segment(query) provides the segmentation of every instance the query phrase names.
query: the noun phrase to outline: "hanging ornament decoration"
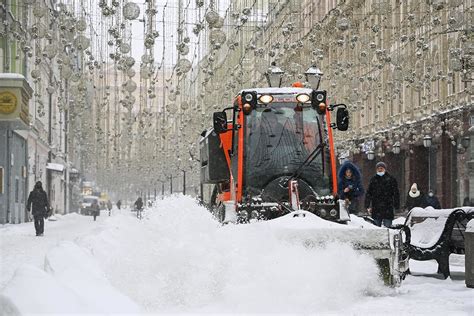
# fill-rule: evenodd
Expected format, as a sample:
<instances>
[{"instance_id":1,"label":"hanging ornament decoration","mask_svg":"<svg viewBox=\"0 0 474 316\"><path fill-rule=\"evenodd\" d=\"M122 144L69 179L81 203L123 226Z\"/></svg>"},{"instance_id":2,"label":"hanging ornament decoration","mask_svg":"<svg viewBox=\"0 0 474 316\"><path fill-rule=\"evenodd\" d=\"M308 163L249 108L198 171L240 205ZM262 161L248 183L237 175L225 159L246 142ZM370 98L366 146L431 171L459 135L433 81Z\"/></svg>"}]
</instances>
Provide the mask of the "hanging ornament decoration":
<instances>
[{"instance_id":1,"label":"hanging ornament decoration","mask_svg":"<svg viewBox=\"0 0 474 316\"><path fill-rule=\"evenodd\" d=\"M137 88L137 84L132 80L128 80L122 85L125 90L130 93L134 92Z\"/></svg>"},{"instance_id":2,"label":"hanging ornament decoration","mask_svg":"<svg viewBox=\"0 0 474 316\"><path fill-rule=\"evenodd\" d=\"M82 35L78 35L74 40L74 45L77 49L81 51L86 50L90 45L90 39Z\"/></svg>"},{"instance_id":3,"label":"hanging ornament decoration","mask_svg":"<svg viewBox=\"0 0 474 316\"><path fill-rule=\"evenodd\" d=\"M205 18L210 27L212 27L218 23L219 23L219 18L220 18L219 14L214 11L209 11L205 16Z\"/></svg>"},{"instance_id":4,"label":"hanging ornament decoration","mask_svg":"<svg viewBox=\"0 0 474 316\"><path fill-rule=\"evenodd\" d=\"M189 52L189 46L185 43L181 43L177 45L178 50L181 55L187 55Z\"/></svg>"},{"instance_id":5,"label":"hanging ornament decoration","mask_svg":"<svg viewBox=\"0 0 474 316\"><path fill-rule=\"evenodd\" d=\"M52 59L56 56L58 49L56 45L57 44L51 43L44 48L43 53L47 58Z\"/></svg>"},{"instance_id":6,"label":"hanging ornament decoration","mask_svg":"<svg viewBox=\"0 0 474 316\"><path fill-rule=\"evenodd\" d=\"M140 68L140 75L142 79L147 79L151 78L151 77L153 73L152 69L150 68L146 65L142 65Z\"/></svg>"},{"instance_id":7,"label":"hanging ornament decoration","mask_svg":"<svg viewBox=\"0 0 474 316\"><path fill-rule=\"evenodd\" d=\"M43 5L39 4L37 4L33 9L33 15L37 18L42 18L46 13L46 9Z\"/></svg>"},{"instance_id":8,"label":"hanging ornament decoration","mask_svg":"<svg viewBox=\"0 0 474 316\"><path fill-rule=\"evenodd\" d=\"M337 20L336 27L341 31L345 31L349 29L350 27L350 20L348 18L342 17Z\"/></svg>"},{"instance_id":9,"label":"hanging ornament decoration","mask_svg":"<svg viewBox=\"0 0 474 316\"><path fill-rule=\"evenodd\" d=\"M40 71L36 69L35 69L30 72L32 73L30 73L32 78L35 79L39 79L41 75Z\"/></svg>"},{"instance_id":10,"label":"hanging ornament decoration","mask_svg":"<svg viewBox=\"0 0 474 316\"><path fill-rule=\"evenodd\" d=\"M121 43L120 46L120 52L123 54L128 54L130 52L131 48L129 44L125 43Z\"/></svg>"},{"instance_id":11,"label":"hanging ornament decoration","mask_svg":"<svg viewBox=\"0 0 474 316\"><path fill-rule=\"evenodd\" d=\"M76 30L80 31L81 32L85 31L87 28L87 24L85 20L83 19L81 19L77 21L76 26Z\"/></svg>"},{"instance_id":12,"label":"hanging ornament decoration","mask_svg":"<svg viewBox=\"0 0 474 316\"><path fill-rule=\"evenodd\" d=\"M216 46L220 46L225 43L226 39L226 35L225 32L219 29L214 29L210 31L209 39L211 44Z\"/></svg>"},{"instance_id":13,"label":"hanging ornament decoration","mask_svg":"<svg viewBox=\"0 0 474 316\"><path fill-rule=\"evenodd\" d=\"M135 70L132 68L131 68L126 71L126 75L130 78L134 77L136 74Z\"/></svg>"},{"instance_id":14,"label":"hanging ornament decoration","mask_svg":"<svg viewBox=\"0 0 474 316\"><path fill-rule=\"evenodd\" d=\"M138 17L140 13L140 9L138 5L137 4L132 2L127 2L123 7L123 15L125 19L130 20L134 20Z\"/></svg>"},{"instance_id":15,"label":"hanging ornament decoration","mask_svg":"<svg viewBox=\"0 0 474 316\"><path fill-rule=\"evenodd\" d=\"M190 71L192 67L192 66L191 62L187 59L183 58L184 59L180 59L177 65L178 71L182 73L186 73Z\"/></svg>"}]
</instances>

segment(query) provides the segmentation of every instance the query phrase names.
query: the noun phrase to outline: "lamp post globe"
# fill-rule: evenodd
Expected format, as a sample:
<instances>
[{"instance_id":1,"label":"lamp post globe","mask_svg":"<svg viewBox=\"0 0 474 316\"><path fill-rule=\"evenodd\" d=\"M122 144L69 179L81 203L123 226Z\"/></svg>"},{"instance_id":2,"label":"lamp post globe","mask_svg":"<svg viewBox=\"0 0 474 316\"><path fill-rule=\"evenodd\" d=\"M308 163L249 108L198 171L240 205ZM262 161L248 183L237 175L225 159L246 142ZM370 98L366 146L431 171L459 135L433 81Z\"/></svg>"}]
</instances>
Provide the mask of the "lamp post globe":
<instances>
[{"instance_id":1,"label":"lamp post globe","mask_svg":"<svg viewBox=\"0 0 474 316\"><path fill-rule=\"evenodd\" d=\"M428 135L426 135L423 139L423 144L425 148L427 148L431 147L432 143L432 137Z\"/></svg>"},{"instance_id":2,"label":"lamp post globe","mask_svg":"<svg viewBox=\"0 0 474 316\"><path fill-rule=\"evenodd\" d=\"M284 73L282 69L276 66L277 65L273 62L271 66L265 74L267 80L270 87L280 87Z\"/></svg>"},{"instance_id":3,"label":"lamp post globe","mask_svg":"<svg viewBox=\"0 0 474 316\"><path fill-rule=\"evenodd\" d=\"M323 75L323 73L319 68L315 66L312 66L306 70L305 74L306 80L310 85L312 89L317 90L319 87L320 81Z\"/></svg>"},{"instance_id":4,"label":"lamp post globe","mask_svg":"<svg viewBox=\"0 0 474 316\"><path fill-rule=\"evenodd\" d=\"M400 144L401 143L397 142L393 145L393 149L392 150L394 154L399 154L400 152Z\"/></svg>"},{"instance_id":5,"label":"lamp post globe","mask_svg":"<svg viewBox=\"0 0 474 316\"><path fill-rule=\"evenodd\" d=\"M375 156L375 154L373 150L369 150L369 152L368 150L366 154L367 154L368 161L369 160L374 160Z\"/></svg>"},{"instance_id":6,"label":"lamp post globe","mask_svg":"<svg viewBox=\"0 0 474 316\"><path fill-rule=\"evenodd\" d=\"M470 145L470 137L468 136L464 136L461 140L461 144L464 149L467 149Z\"/></svg>"}]
</instances>

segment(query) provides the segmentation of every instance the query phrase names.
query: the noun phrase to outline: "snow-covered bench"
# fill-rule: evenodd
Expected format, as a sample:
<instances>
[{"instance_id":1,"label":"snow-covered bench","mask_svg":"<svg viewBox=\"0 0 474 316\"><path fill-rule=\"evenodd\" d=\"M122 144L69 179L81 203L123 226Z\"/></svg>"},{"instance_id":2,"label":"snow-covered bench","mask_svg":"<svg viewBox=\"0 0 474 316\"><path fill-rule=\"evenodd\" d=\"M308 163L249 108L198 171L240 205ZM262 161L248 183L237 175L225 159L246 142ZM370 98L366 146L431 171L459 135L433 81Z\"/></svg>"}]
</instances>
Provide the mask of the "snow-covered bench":
<instances>
[{"instance_id":1,"label":"snow-covered bench","mask_svg":"<svg viewBox=\"0 0 474 316\"><path fill-rule=\"evenodd\" d=\"M410 227L411 233L411 237L409 251L410 259L418 260L422 261L427 260L436 260L438 264L438 273L440 273L446 278L450 276L449 263L449 256L451 253L464 254L464 235L467 222L474 217L474 208L470 207L466 207L453 209L437 210L430 207L425 209L419 208L415 208L410 211L407 217L406 224Z\"/></svg>"}]
</instances>

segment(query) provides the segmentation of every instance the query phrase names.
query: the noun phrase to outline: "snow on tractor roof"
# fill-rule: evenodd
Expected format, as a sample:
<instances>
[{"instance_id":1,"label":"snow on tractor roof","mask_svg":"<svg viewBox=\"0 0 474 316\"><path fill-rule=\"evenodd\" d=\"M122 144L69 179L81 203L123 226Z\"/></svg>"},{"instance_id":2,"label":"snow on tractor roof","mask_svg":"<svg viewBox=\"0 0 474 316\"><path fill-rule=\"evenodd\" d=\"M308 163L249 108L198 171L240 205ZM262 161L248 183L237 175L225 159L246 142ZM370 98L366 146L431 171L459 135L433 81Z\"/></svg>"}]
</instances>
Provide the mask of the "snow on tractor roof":
<instances>
[{"instance_id":1,"label":"snow on tractor roof","mask_svg":"<svg viewBox=\"0 0 474 316\"><path fill-rule=\"evenodd\" d=\"M282 87L284 88L273 88L270 87L266 88L254 88L244 89L239 92L240 95L243 91L254 91L258 93L256 94L272 94L270 95L279 94L298 94L305 93L311 95L311 94L313 90L308 88Z\"/></svg>"}]
</instances>

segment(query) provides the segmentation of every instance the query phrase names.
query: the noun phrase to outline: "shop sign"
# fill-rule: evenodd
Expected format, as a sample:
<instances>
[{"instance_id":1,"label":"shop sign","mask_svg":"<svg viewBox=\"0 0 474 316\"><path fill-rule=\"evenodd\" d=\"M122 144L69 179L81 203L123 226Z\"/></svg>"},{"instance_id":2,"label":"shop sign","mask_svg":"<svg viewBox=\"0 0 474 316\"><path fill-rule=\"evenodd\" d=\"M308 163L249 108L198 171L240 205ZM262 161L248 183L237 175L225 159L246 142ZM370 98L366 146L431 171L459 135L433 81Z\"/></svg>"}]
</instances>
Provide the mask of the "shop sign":
<instances>
[{"instance_id":1,"label":"shop sign","mask_svg":"<svg viewBox=\"0 0 474 316\"><path fill-rule=\"evenodd\" d=\"M8 91L5 91L0 93L0 113L3 114L9 114L13 113L16 109L17 105L17 97L12 93Z\"/></svg>"}]
</instances>

